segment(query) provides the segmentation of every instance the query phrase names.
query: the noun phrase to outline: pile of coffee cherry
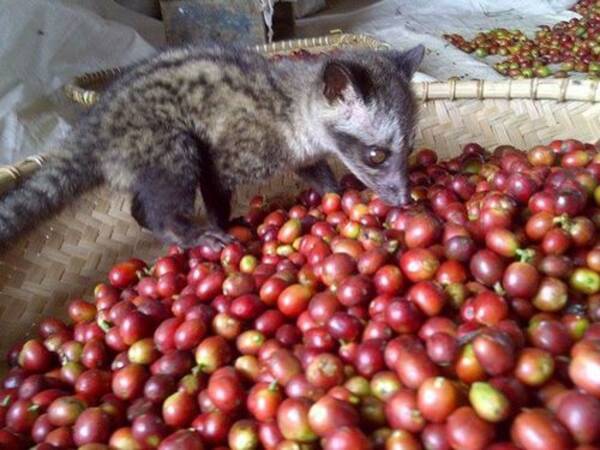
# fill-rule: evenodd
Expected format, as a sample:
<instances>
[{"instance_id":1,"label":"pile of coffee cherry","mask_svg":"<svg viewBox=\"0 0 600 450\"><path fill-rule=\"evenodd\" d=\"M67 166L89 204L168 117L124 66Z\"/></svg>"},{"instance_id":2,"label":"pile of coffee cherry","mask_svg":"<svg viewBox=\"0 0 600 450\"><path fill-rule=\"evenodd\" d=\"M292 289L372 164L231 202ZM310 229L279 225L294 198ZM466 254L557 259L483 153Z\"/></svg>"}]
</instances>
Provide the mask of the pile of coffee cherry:
<instances>
[{"instance_id":1,"label":"pile of coffee cherry","mask_svg":"<svg viewBox=\"0 0 600 450\"><path fill-rule=\"evenodd\" d=\"M458 34L444 34L444 39L464 52L472 53L481 58L491 55L499 55L503 59L493 65L496 71L503 75L515 78L549 77L563 78L575 73L585 74L589 78L597 79L600 75L600 0L581 0L572 8L583 17L560 22L551 27L546 25L540 26L533 38L527 37L522 31L499 28L477 34L471 41Z\"/></svg>"},{"instance_id":2,"label":"pile of coffee cherry","mask_svg":"<svg viewBox=\"0 0 600 450\"><path fill-rule=\"evenodd\" d=\"M32 334L7 354L8 371L0 383L0 445L1 449L160 450L312 450L600 450L600 148L568 138L525 150L506 145L487 150L474 143L466 144L458 157L440 163L431 148L416 151L410 169L412 205L400 207L389 206L349 175L342 179L342 194L304 191L292 205L268 203L261 197L254 197L244 218L229 229L238 241L220 250L204 246L187 249L173 247L150 265L134 257L115 265L90 299L71 299L66 320L45 316Z\"/></svg>"}]
</instances>

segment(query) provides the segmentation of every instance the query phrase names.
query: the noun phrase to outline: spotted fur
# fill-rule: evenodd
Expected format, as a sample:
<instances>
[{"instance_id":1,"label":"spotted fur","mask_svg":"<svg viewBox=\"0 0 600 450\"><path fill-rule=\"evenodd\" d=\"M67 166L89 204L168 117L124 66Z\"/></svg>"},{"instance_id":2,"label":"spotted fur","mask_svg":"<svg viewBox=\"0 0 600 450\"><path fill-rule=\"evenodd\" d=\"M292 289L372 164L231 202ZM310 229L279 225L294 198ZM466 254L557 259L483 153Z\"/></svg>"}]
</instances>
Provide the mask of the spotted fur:
<instances>
[{"instance_id":1,"label":"spotted fur","mask_svg":"<svg viewBox=\"0 0 600 450\"><path fill-rule=\"evenodd\" d=\"M202 243L219 246L231 240L222 230L228 220L231 195L237 185L265 179L284 169L293 168L319 190L336 190L337 184L323 158L334 153L364 182L393 204L406 201L406 161L411 144L416 110L408 82L424 55L422 46L407 52L345 52L334 59L326 57L308 61L270 61L256 52L209 45L203 48L183 48L170 50L130 67L109 89L83 119L60 150L49 154L47 164L18 187L0 198L0 243L5 243L19 233L57 210L76 195L103 182L132 196L132 214L137 221L166 241L186 246ZM391 156L376 168L365 162L365 154L374 146L387 148ZM206 223L197 222L194 212L195 198L200 192L208 214Z\"/></svg>"}]
</instances>

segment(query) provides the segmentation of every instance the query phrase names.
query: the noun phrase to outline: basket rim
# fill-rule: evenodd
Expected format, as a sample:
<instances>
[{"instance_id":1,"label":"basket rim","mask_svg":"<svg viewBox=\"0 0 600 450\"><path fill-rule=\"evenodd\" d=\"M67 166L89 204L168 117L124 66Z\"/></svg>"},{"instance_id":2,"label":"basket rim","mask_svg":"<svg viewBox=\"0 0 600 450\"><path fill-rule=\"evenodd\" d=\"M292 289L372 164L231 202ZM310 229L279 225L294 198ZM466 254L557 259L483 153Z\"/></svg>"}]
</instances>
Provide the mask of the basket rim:
<instances>
[{"instance_id":1,"label":"basket rim","mask_svg":"<svg viewBox=\"0 0 600 450\"><path fill-rule=\"evenodd\" d=\"M363 46L376 50L383 50L392 49L391 45L366 34L360 34L344 33L340 30L332 30L329 35L307 38L303 38L280 41L269 44L264 44L248 47L258 52L272 55L302 49L312 49L322 47L333 49L342 46L358 47ZM74 79L63 88L67 97L74 101L83 105L90 106L98 100L101 94L97 91L89 88L90 84L110 80L121 73L124 67L116 67L85 73L73 78Z\"/></svg>"},{"instance_id":2,"label":"basket rim","mask_svg":"<svg viewBox=\"0 0 600 450\"><path fill-rule=\"evenodd\" d=\"M563 78L533 78L531 79L511 79L495 81L489 80L459 80L416 82L412 83L416 97L425 102L430 100L485 99L519 99L569 101L600 102L600 80L579 80ZM367 34L344 33L340 30L332 30L329 35L281 41L250 47L257 51L273 55L300 49L312 49L322 47L334 48L346 45L352 47L365 46L379 51L393 48L390 44ZM88 106L96 102L100 96L99 92L88 88L91 83L101 82L113 78L121 72L122 68L118 67L81 74L64 87L65 94L73 101Z\"/></svg>"}]
</instances>

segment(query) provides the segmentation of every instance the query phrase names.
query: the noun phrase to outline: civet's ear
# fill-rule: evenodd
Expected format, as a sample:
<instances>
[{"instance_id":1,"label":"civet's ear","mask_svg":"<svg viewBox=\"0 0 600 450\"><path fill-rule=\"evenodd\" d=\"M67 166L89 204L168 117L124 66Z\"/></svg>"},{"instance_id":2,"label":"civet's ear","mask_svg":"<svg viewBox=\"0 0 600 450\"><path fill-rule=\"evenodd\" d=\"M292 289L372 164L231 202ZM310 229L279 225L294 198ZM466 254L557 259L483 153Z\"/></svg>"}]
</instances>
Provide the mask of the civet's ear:
<instances>
[{"instance_id":1,"label":"civet's ear","mask_svg":"<svg viewBox=\"0 0 600 450\"><path fill-rule=\"evenodd\" d=\"M425 48L422 44L406 51L393 51L389 52L396 65L408 79L411 79L424 59L425 52Z\"/></svg>"},{"instance_id":2,"label":"civet's ear","mask_svg":"<svg viewBox=\"0 0 600 450\"><path fill-rule=\"evenodd\" d=\"M324 68L323 75L324 88L323 91L324 96L331 102L338 100L343 100L345 96L352 92L356 92L356 81L349 66L341 62L332 61L327 63Z\"/></svg>"}]
</instances>

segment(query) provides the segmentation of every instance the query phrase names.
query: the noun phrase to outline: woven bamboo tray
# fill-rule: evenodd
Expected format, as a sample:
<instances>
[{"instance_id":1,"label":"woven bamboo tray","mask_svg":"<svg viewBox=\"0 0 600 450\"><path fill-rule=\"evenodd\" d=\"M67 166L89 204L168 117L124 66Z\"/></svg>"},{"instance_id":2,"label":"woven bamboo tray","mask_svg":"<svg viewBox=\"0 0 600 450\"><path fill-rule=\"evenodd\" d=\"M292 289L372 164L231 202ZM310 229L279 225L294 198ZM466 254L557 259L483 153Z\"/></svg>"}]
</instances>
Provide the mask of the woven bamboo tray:
<instances>
[{"instance_id":1,"label":"woven bamboo tray","mask_svg":"<svg viewBox=\"0 0 600 450\"><path fill-rule=\"evenodd\" d=\"M150 261L165 250L149 233L140 229L130 216L127 198L101 188L84 195L55 217L39 225L36 229L17 240L7 252L0 255L0 353L4 353L11 345L31 332L42 315L64 316L66 301L76 296L90 296L95 283L104 280L111 265L133 255ZM464 143L475 141L490 148L507 142L524 149L555 139L571 137L594 143L600 136L600 87L596 81L545 80L495 82L473 81L455 81L439 83L416 83L413 88L422 102L417 134L417 145L435 148L442 158L456 154ZM243 211L250 196L259 192L268 196L292 194L300 189L300 183L291 174L284 174L261 186L244 187L234 198L234 211ZM21 164L0 171L0 189L11 189L18 179L34 172L44 161L40 158L30 158ZM321 39L297 41L264 47L264 51L281 53L299 48L326 49L337 37L329 36ZM383 48L383 44L370 40L372 48ZM367 41L361 38L344 39L355 40L364 46Z\"/></svg>"}]
</instances>

